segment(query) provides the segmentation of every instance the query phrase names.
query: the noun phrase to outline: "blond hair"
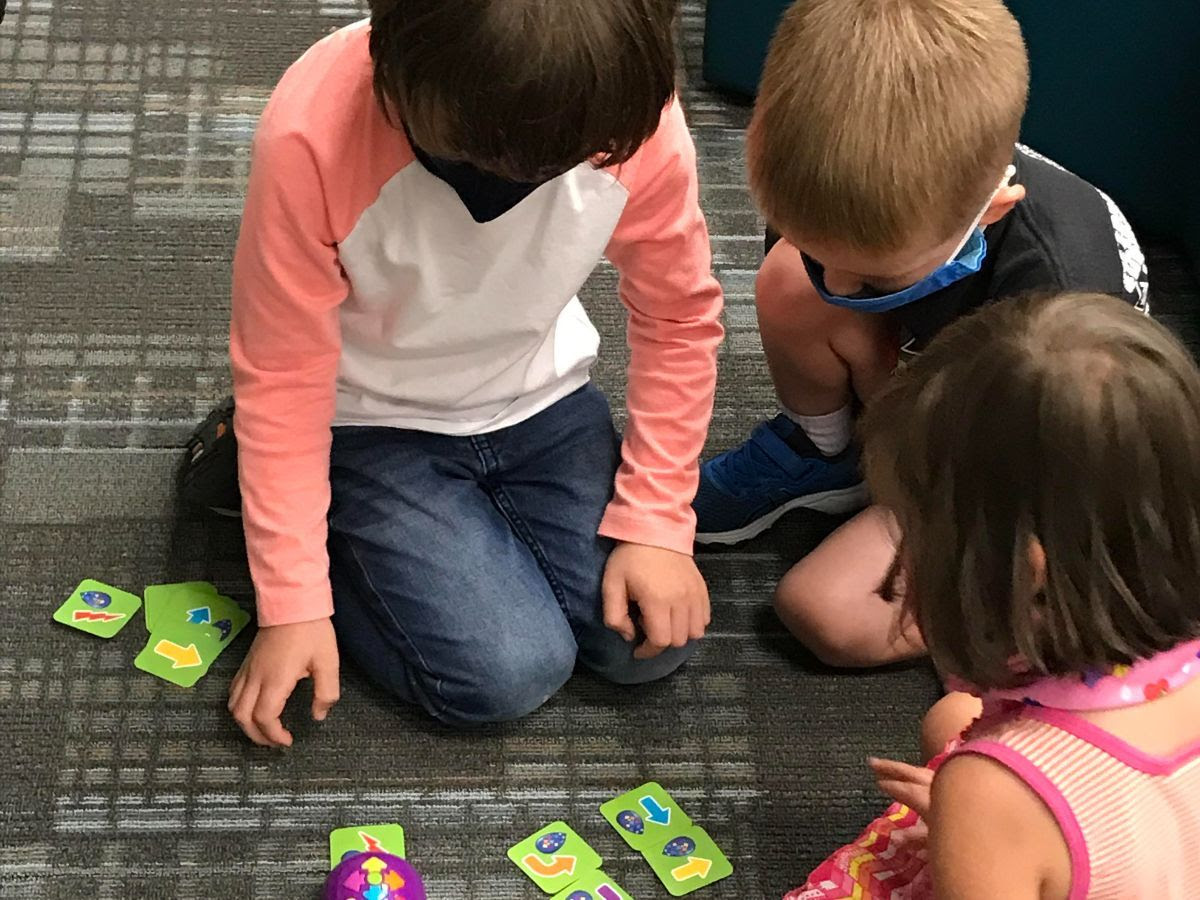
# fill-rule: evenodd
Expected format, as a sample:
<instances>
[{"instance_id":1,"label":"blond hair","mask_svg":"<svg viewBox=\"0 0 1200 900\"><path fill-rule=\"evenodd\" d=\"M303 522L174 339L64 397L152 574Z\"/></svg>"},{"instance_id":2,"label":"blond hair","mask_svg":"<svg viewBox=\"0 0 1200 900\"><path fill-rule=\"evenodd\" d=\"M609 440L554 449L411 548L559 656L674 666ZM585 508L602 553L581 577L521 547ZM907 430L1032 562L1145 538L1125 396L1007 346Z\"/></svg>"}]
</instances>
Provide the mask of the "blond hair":
<instances>
[{"instance_id":1,"label":"blond hair","mask_svg":"<svg viewBox=\"0 0 1200 900\"><path fill-rule=\"evenodd\" d=\"M797 0L785 15L771 45L748 138L748 162L752 190L770 224L787 237L841 241L865 250L900 250L918 233L932 231L931 238L946 240L965 227L998 183L1013 153L1028 94L1028 58L1018 23L1000 0Z\"/></svg>"}]
</instances>

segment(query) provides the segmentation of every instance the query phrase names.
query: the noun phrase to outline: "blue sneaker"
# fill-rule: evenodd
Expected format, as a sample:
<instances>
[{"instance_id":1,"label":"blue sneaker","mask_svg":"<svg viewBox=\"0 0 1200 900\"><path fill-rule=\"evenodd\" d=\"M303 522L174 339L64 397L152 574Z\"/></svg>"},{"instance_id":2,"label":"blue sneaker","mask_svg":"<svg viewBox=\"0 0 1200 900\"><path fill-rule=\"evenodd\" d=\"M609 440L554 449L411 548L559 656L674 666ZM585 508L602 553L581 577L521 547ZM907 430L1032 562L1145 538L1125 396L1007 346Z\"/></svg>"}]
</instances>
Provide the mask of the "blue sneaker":
<instances>
[{"instance_id":1,"label":"blue sneaker","mask_svg":"<svg viewBox=\"0 0 1200 900\"><path fill-rule=\"evenodd\" d=\"M698 521L697 543L733 544L755 537L772 526L782 516L793 509L806 508L837 515L864 508L869 498L859 470L859 451L854 444L836 456L824 456L797 425L782 414L772 420L758 423L747 442L701 465L700 486L693 505Z\"/></svg>"}]
</instances>

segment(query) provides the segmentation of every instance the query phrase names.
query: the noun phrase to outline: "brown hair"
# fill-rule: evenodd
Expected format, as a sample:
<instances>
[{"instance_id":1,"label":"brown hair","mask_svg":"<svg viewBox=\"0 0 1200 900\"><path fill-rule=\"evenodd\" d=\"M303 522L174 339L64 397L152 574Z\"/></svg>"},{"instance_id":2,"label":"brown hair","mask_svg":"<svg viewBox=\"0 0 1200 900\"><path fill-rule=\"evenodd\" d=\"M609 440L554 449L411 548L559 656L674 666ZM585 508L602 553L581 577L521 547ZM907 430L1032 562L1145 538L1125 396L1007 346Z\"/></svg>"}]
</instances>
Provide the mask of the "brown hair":
<instances>
[{"instance_id":1,"label":"brown hair","mask_svg":"<svg viewBox=\"0 0 1200 900\"><path fill-rule=\"evenodd\" d=\"M370 45L376 95L390 118L401 120L416 144L432 156L470 163L483 170L517 181L532 182L560 174L589 158L604 166L625 162L657 129L663 109L674 93L676 64L673 31L676 0L372 0Z\"/></svg>"},{"instance_id":2,"label":"brown hair","mask_svg":"<svg viewBox=\"0 0 1200 900\"><path fill-rule=\"evenodd\" d=\"M768 220L784 237L842 241L861 250L899 251L922 232L932 229L931 239L948 240L966 227L1011 162L1028 94L1028 60L1020 28L1001 0L797 0L785 15L772 42L747 138L751 189Z\"/></svg>"},{"instance_id":3,"label":"brown hair","mask_svg":"<svg viewBox=\"0 0 1200 900\"><path fill-rule=\"evenodd\" d=\"M1061 675L1133 661L1200 635L1200 375L1189 353L1167 330L1123 302L1100 295L1072 294L999 303L951 325L873 401L864 419L868 477L877 499L895 511L904 534L905 600L939 668L986 688L1020 684L1011 662L1020 659L1030 675ZM1031 547L1045 551L1044 578L1031 563Z\"/></svg>"}]
</instances>

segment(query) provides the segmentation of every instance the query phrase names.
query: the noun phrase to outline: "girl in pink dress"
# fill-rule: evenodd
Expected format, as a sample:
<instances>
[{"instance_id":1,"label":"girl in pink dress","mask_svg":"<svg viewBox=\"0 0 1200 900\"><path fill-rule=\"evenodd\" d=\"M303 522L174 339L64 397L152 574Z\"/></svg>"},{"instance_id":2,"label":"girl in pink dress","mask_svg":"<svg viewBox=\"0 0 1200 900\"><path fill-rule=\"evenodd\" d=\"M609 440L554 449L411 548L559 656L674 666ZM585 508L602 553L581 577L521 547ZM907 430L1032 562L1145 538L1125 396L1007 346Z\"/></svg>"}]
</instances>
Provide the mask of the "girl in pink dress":
<instances>
[{"instance_id":1,"label":"girl in pink dress","mask_svg":"<svg viewBox=\"0 0 1200 900\"><path fill-rule=\"evenodd\" d=\"M926 718L922 738L932 759L926 767L872 760L879 785L897 801L852 844L837 851L784 900L863 898L965 900L1192 900L1200 896L1200 375L1190 355L1165 329L1115 299L1079 294L997 305L952 326L867 410L867 475L877 498L895 513L905 535L886 593L898 600L948 682L961 689L942 700Z\"/></svg>"}]
</instances>

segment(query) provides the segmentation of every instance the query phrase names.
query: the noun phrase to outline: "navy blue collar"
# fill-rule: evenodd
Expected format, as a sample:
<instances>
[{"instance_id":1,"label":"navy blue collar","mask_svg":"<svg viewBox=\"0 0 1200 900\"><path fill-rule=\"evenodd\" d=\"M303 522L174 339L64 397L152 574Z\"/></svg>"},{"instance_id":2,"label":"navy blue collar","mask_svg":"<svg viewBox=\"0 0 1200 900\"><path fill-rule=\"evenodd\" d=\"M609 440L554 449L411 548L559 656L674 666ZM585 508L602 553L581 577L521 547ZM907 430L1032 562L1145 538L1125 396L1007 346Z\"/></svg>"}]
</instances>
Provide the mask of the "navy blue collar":
<instances>
[{"instance_id":1,"label":"navy blue collar","mask_svg":"<svg viewBox=\"0 0 1200 900\"><path fill-rule=\"evenodd\" d=\"M531 183L511 181L483 171L468 163L440 159L427 154L412 141L410 136L409 141L417 160L432 174L447 184L453 189L476 222L483 223L495 220L516 206L549 180Z\"/></svg>"}]
</instances>

